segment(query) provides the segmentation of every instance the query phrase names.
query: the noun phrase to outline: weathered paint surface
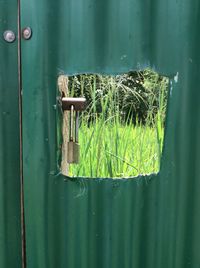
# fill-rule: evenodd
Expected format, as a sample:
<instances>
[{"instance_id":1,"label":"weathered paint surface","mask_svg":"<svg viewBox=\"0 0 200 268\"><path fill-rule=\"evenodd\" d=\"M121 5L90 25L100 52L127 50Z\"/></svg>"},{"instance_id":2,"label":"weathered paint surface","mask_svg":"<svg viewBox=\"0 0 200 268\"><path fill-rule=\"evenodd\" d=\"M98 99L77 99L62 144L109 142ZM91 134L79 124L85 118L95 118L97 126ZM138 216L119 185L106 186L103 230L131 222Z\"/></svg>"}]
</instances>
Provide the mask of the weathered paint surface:
<instances>
[{"instance_id":1,"label":"weathered paint surface","mask_svg":"<svg viewBox=\"0 0 200 268\"><path fill-rule=\"evenodd\" d=\"M20 215L20 158L19 129L18 88L18 65L17 40L13 43L6 43L3 38L3 32L6 30L13 30L17 36L17 1L9 0L4 1L0 1L0 268L6 268L21 267L21 238Z\"/></svg>"},{"instance_id":2,"label":"weathered paint surface","mask_svg":"<svg viewBox=\"0 0 200 268\"><path fill-rule=\"evenodd\" d=\"M200 56L199 52L200 42L199 28L200 22L200 2L196 0L154 0L150 1L128 0L83 0L62 0L58 1L42 0L27 1L21 0L22 27L31 26L34 33L30 41L22 41L23 122L23 154L25 189L25 208L27 267L40 268L48 267L93 268L130 268L167 268L200 267L200 194L200 166L198 162L200 149L200 108L199 104L200 64ZM114 74L141 69L148 66L171 78L163 159L160 174L133 179L111 180L77 178L72 181L59 174L57 163L57 112L55 108L57 87L56 82L59 74L94 73ZM0 261L3 267L9 267L8 262L14 262L20 255L18 223L11 226L12 216L16 215L15 224L19 219L19 173L17 156L19 152L18 135L17 81L13 78L7 81L10 85L7 93L3 90L6 80L0 84L1 99L4 93L14 98L15 112L14 116L15 124L10 125L8 120L0 125L9 128L0 138L4 154L9 156L0 158L1 169L0 180L4 187L0 189L2 204L9 201L9 206L0 207L1 222L0 233L0 242L3 249ZM1 77L7 77L10 66L17 71L16 56L7 59L0 64ZM9 12L0 12L2 18L16 7L9 1L2 1L4 8L9 4ZM3 247L4 241L11 241L17 251L12 251L9 243L7 247ZM11 146L4 141L14 132ZM1 58L6 55L3 51L4 44L1 39ZM9 191L11 196L8 200L2 195ZM4 100L5 109L11 109L8 102ZM4 232L7 225L11 232ZM7 15L7 19L13 19L12 15ZM6 162L6 170L1 175ZM8 159L16 163L11 165ZM7 176L8 171L13 173Z\"/></svg>"}]
</instances>

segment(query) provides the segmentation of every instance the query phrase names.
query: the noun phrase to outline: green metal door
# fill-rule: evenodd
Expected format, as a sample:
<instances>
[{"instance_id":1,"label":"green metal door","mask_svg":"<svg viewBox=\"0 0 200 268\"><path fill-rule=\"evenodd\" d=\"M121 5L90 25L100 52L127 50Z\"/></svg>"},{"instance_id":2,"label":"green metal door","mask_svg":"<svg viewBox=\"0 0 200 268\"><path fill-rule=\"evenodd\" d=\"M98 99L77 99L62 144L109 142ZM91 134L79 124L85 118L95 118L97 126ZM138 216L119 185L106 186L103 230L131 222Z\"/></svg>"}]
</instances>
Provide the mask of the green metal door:
<instances>
[{"instance_id":1,"label":"green metal door","mask_svg":"<svg viewBox=\"0 0 200 268\"><path fill-rule=\"evenodd\" d=\"M19 100L20 92L19 88L18 55L18 43L15 39L14 43L9 43L4 40L4 35L6 38L6 31L12 30L18 39L18 10L17 1L8 0L6 1L0 1L0 267L4 268L21 267L22 246L21 237L21 229L20 188L20 109Z\"/></svg>"},{"instance_id":2,"label":"green metal door","mask_svg":"<svg viewBox=\"0 0 200 268\"><path fill-rule=\"evenodd\" d=\"M95 268L100 267L113 268L130 267L167 268L200 267L200 212L200 197L199 193L200 181L200 167L198 163L200 148L199 135L200 137L199 82L200 61L198 49L200 44L198 30L200 23L200 5L198 0L190 2L186 0L152 1L127 0L123 1L68 0L50 1L22 1L22 27L30 26L33 30L32 40L22 42L23 104L23 133L25 192L25 206L27 261L28 267L46 267ZM114 74L144 68L148 66L171 78L164 152L160 174L147 177L119 180L105 179L107 180L79 178L73 181L59 174L57 163L57 135L56 100L57 78L59 74L94 73Z\"/></svg>"},{"instance_id":3,"label":"green metal door","mask_svg":"<svg viewBox=\"0 0 200 268\"><path fill-rule=\"evenodd\" d=\"M30 40L21 40L22 80L22 118L24 197L26 242L26 267L31 268L66 268L180 268L187 267L196 268L200 267L200 212L200 166L198 162L200 155L200 110L199 105L200 61L199 46L200 4L198 0L191 1L185 0L147 0L143 1L135 0L83 0L39 0L29 1L21 0L21 29L31 26L32 34ZM58 142L59 119L58 121L59 106L57 100L57 79L59 74L96 73L116 74L145 68L150 67L170 78L170 84L163 158L159 174L119 180L78 178L72 180L60 174L57 156L60 149ZM17 63L17 43L8 44L1 40L0 47L1 58L0 73L1 119L0 123L2 131L0 138L2 148L0 162L1 167L0 182L3 185L0 190L1 205L0 210L0 244L3 250L0 254L0 267L21 267L20 188L20 112L18 104L19 93ZM4 17L9 25L0 26L1 31L10 27L17 32L17 5L11 5L11 1L2 1L3 11L0 11L0 19Z\"/></svg>"}]
</instances>

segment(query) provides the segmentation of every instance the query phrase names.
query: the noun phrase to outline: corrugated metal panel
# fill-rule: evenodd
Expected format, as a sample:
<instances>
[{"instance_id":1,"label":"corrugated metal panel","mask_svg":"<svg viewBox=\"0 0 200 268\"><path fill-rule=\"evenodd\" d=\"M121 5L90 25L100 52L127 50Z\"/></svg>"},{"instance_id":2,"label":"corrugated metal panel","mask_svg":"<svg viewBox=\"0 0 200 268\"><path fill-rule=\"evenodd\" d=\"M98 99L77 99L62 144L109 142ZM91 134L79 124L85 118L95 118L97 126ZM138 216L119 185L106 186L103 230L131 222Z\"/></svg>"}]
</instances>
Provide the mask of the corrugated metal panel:
<instances>
[{"instance_id":1,"label":"corrugated metal panel","mask_svg":"<svg viewBox=\"0 0 200 268\"><path fill-rule=\"evenodd\" d=\"M18 100L18 63L17 42L10 44L5 42L3 38L3 32L6 30L12 30L17 34L17 1L9 0L4 1L0 1L0 268L6 268L21 267L21 238L20 215L20 175L19 142L19 123Z\"/></svg>"},{"instance_id":2,"label":"corrugated metal panel","mask_svg":"<svg viewBox=\"0 0 200 268\"><path fill-rule=\"evenodd\" d=\"M118 1L114 0L100 1L91 0L29 1L22 0L22 27L31 25L34 34L30 41L23 41L22 46L23 80L23 121L25 194L27 266L41 268L48 267L93 268L102 267L107 268L128 267L167 268L200 267L200 262L200 199L199 191L200 185L200 166L198 162L200 149L200 110L199 106L200 62L199 46L200 4L198 0L139 1L133 0ZM146 66L152 67L161 73L170 76L171 80L164 152L161 171L159 175L117 181L111 179L101 180L77 179L71 181L58 174L56 159L57 152L56 113L56 82L58 74L64 72L70 74L92 72L113 74L139 69Z\"/></svg>"},{"instance_id":3,"label":"corrugated metal panel","mask_svg":"<svg viewBox=\"0 0 200 268\"><path fill-rule=\"evenodd\" d=\"M123 2L119 0L104 0L100 1L94 0L62 0L58 2L45 0L41 1L33 1L29 6L26 1L22 0L22 16L23 25L30 25L34 27L34 36L29 46L33 49L35 43L40 50L44 49L46 50L41 52L46 60L51 58L54 64L51 68L54 73L63 72L70 74L87 72L108 73L113 73L126 72L132 69L140 69L146 66L154 66L163 73L173 75L177 70L180 57L180 48L185 47L190 31L190 25L188 24L191 14L191 3L186 0L151 1L125 0ZM192 8L198 5L198 1L193 1ZM168 54L174 55L170 58Z\"/></svg>"}]
</instances>

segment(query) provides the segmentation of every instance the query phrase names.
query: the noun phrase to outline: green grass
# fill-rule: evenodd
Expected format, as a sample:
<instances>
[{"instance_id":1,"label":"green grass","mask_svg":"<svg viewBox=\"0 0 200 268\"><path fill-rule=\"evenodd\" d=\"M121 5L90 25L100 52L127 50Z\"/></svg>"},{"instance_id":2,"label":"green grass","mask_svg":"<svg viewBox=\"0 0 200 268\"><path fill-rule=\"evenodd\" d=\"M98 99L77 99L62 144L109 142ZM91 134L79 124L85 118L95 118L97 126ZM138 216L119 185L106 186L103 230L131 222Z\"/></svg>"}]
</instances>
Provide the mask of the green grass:
<instances>
[{"instance_id":1,"label":"green grass","mask_svg":"<svg viewBox=\"0 0 200 268\"><path fill-rule=\"evenodd\" d=\"M134 102L143 101L136 90L123 85L121 77L100 77L93 76L89 77L90 84L87 88L91 100L86 111L82 113L79 135L80 151L80 164L70 164L69 176L104 177L109 177L120 178L136 176L140 174L146 174L155 173L159 171L163 143L165 114L166 110L166 93L167 83L166 78L162 79L154 72L147 71L144 75L143 84L146 89L148 96L146 103L148 110L146 115L145 124L136 119L136 122L132 120L134 106ZM78 82L81 89L81 95L84 95L85 82L85 75ZM71 95L75 95L74 86L77 79L75 76L72 85ZM128 114L126 108L128 102L129 106ZM126 111L126 117L124 117L122 111ZM97 78L102 82L97 84ZM99 106L102 112L97 111Z\"/></svg>"},{"instance_id":2,"label":"green grass","mask_svg":"<svg viewBox=\"0 0 200 268\"><path fill-rule=\"evenodd\" d=\"M158 172L160 161L160 147L158 142L157 131L156 129L149 126L144 126L122 125L117 123L115 124L109 122L109 120L104 123L97 118L97 122L89 127L83 123L80 129L80 138L81 152L80 163L77 165L70 165L70 175L75 176L100 177L125 177L136 176L139 174L148 174L154 172Z\"/></svg>"}]
</instances>

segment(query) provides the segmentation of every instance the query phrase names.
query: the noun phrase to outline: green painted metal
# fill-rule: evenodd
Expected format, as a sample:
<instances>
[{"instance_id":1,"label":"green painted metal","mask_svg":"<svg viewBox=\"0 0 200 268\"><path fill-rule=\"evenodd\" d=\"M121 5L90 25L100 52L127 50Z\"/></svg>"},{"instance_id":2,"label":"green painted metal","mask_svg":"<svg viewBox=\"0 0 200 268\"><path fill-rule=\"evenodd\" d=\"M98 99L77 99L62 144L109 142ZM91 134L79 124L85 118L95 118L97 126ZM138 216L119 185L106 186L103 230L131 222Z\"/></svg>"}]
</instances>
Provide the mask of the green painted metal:
<instances>
[{"instance_id":1,"label":"green painted metal","mask_svg":"<svg viewBox=\"0 0 200 268\"><path fill-rule=\"evenodd\" d=\"M9 0L0 1L0 268L6 268L21 267L21 241L20 210L20 165L19 122L18 93L19 95L18 82L18 45L16 40L14 43L6 43L3 38L3 34L5 30L13 30L17 36L17 1Z\"/></svg>"},{"instance_id":2,"label":"green painted metal","mask_svg":"<svg viewBox=\"0 0 200 268\"><path fill-rule=\"evenodd\" d=\"M198 162L200 157L200 110L199 106L200 62L199 48L200 44L199 26L200 22L200 0L151 0L140 1L136 0L76 0L62 0L58 1L42 0L27 1L21 0L22 27L31 26L33 31L32 40L22 42L23 119L23 150L24 176L27 267L48 268L62 267L79 268L133 268L167 268L200 267L200 194L200 166ZM94 73L116 74L145 68L150 67L171 78L165 139L161 170L158 175L146 176L120 180L79 178L71 180L59 174L57 163L57 120L58 105L56 100L57 88L56 82L59 74Z\"/></svg>"}]
</instances>

